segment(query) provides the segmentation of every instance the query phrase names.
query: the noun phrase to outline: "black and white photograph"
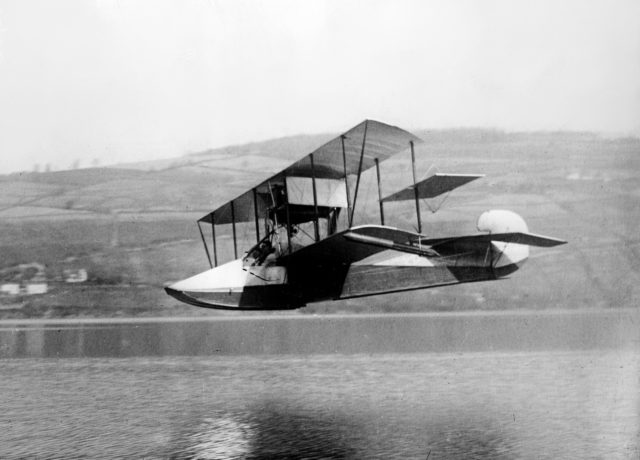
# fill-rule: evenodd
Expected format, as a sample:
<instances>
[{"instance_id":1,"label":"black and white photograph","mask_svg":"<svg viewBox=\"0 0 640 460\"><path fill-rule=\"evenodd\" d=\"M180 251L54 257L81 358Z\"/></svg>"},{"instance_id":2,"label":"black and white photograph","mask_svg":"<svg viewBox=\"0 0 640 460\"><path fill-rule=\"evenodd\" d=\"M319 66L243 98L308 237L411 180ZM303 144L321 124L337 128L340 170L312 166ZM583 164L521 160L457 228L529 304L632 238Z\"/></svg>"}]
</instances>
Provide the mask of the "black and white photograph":
<instances>
[{"instance_id":1,"label":"black and white photograph","mask_svg":"<svg viewBox=\"0 0 640 460\"><path fill-rule=\"evenodd\" d=\"M0 459L639 459L640 453L640 4L638 0L0 0Z\"/></svg>"}]
</instances>

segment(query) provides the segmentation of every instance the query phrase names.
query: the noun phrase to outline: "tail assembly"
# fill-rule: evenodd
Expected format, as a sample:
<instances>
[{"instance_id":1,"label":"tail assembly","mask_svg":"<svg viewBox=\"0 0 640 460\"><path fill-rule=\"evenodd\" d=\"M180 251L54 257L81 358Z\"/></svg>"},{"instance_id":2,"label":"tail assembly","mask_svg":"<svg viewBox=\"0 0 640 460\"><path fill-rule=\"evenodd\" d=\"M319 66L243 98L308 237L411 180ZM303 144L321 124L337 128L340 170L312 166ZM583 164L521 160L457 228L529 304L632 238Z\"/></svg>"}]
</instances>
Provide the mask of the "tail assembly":
<instances>
[{"instance_id":1,"label":"tail assembly","mask_svg":"<svg viewBox=\"0 0 640 460\"><path fill-rule=\"evenodd\" d=\"M503 241L492 238L488 252L491 258L491 265L496 272L496 276L501 276L501 272L504 272L507 266L509 272L515 271L526 261L529 256L529 245L510 241ZM514 212L506 210L491 210L481 214L477 222L477 229L482 232L486 232L491 235L510 234L514 234L528 235L528 226L522 217Z\"/></svg>"},{"instance_id":2,"label":"tail assembly","mask_svg":"<svg viewBox=\"0 0 640 460\"><path fill-rule=\"evenodd\" d=\"M550 247L565 244L566 241L545 236L529 233L527 225L521 216L511 211L505 210L491 210L485 212L478 217L477 227L482 233L474 235L433 239L421 239L420 244L429 246L442 255L453 255L466 253L482 253L484 261L477 261L482 265L492 267L495 277L505 276L517 270L529 257L529 246Z\"/></svg>"}]
</instances>

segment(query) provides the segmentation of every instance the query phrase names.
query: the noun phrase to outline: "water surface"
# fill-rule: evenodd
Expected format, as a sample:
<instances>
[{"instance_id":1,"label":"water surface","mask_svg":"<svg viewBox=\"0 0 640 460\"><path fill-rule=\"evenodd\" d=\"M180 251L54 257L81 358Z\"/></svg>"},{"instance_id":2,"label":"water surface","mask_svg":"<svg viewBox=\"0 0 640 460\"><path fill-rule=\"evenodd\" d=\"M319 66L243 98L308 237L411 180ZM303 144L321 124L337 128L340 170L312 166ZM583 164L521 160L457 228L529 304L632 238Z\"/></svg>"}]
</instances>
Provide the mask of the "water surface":
<instances>
[{"instance_id":1,"label":"water surface","mask_svg":"<svg viewBox=\"0 0 640 460\"><path fill-rule=\"evenodd\" d=\"M0 332L2 380L0 384L0 457L118 458L639 458L639 316L634 310L584 313L513 315L432 315L406 316L258 319L197 322L94 322L5 324Z\"/></svg>"}]
</instances>

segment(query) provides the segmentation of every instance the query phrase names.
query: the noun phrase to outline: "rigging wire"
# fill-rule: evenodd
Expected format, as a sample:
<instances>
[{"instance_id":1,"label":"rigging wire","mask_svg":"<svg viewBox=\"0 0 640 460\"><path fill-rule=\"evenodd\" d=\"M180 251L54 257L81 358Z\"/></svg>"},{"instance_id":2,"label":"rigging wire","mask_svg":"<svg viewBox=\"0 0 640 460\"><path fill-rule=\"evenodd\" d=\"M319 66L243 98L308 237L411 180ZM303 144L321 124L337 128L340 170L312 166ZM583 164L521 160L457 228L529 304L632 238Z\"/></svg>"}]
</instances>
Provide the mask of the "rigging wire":
<instances>
[{"instance_id":1,"label":"rigging wire","mask_svg":"<svg viewBox=\"0 0 640 460\"><path fill-rule=\"evenodd\" d=\"M314 238L299 225L295 226L295 227L298 231L302 233L308 237L313 240Z\"/></svg>"},{"instance_id":2,"label":"rigging wire","mask_svg":"<svg viewBox=\"0 0 640 460\"><path fill-rule=\"evenodd\" d=\"M433 214L440 210L444 203L448 198L451 193L452 190L449 190L444 197L436 206L432 206L427 198L423 199L423 201L431 212Z\"/></svg>"}]
</instances>

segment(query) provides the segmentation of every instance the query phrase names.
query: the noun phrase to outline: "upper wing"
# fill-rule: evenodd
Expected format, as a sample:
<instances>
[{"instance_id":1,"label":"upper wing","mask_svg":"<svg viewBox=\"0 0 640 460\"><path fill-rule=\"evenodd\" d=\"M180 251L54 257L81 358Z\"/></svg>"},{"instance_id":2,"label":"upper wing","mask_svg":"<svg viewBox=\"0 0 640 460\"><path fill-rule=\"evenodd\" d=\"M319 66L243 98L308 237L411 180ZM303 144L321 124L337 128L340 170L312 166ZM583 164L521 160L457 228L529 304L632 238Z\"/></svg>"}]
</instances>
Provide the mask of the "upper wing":
<instances>
[{"instance_id":1,"label":"upper wing","mask_svg":"<svg viewBox=\"0 0 640 460\"><path fill-rule=\"evenodd\" d=\"M411 142L417 143L422 142L418 137L397 127L372 120L366 120L335 138L286 168L258 184L248 188L248 191L219 207L198 221L219 224L253 221L256 213L262 217L273 200L273 186L296 188L298 200L307 200L311 189L311 180L306 184L300 178L316 177L317 181L318 205L322 207L323 189L327 189L327 200L345 202L336 195L336 190L340 191L340 186L335 180L343 179L345 175L356 174L374 166L376 160L382 161L408 148Z\"/></svg>"},{"instance_id":2,"label":"upper wing","mask_svg":"<svg viewBox=\"0 0 640 460\"><path fill-rule=\"evenodd\" d=\"M451 174L437 173L419 182L414 186L412 185L405 188L384 198L382 202L411 200L415 199L415 191L417 188L418 194L418 198L432 198L454 189L474 180L485 176L484 175L466 174Z\"/></svg>"},{"instance_id":3,"label":"upper wing","mask_svg":"<svg viewBox=\"0 0 640 460\"><path fill-rule=\"evenodd\" d=\"M316 178L331 178L335 179L344 178L346 168L346 174L358 174L360 167L360 159L363 152L362 171L369 169L375 165L375 160L382 161L408 148L410 142L418 143L423 142L420 138L400 128L372 120L365 120L341 135L333 139L312 152L314 159L313 172L308 155L282 171L290 176L311 177L314 173Z\"/></svg>"}]
</instances>

